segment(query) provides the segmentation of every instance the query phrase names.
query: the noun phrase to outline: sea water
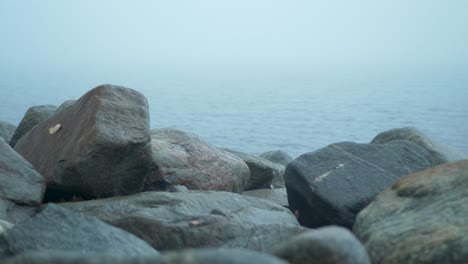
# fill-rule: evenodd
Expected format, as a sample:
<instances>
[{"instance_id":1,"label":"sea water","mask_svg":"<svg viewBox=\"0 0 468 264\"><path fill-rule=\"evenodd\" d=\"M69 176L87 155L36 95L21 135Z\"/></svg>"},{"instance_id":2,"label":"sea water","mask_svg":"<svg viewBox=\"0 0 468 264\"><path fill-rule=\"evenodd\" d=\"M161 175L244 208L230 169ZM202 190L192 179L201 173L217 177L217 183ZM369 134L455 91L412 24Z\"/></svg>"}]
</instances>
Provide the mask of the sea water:
<instances>
[{"instance_id":1,"label":"sea water","mask_svg":"<svg viewBox=\"0 0 468 264\"><path fill-rule=\"evenodd\" d=\"M92 88L103 83L123 85L139 91L145 95L149 103L152 128L172 127L194 132L214 145L255 154L277 149L284 150L294 157L326 146L335 142L348 141L367 143L380 132L394 128L410 126L416 127L438 141L468 152L468 78L459 71L433 72L401 71L397 73L383 70L379 72L347 70L336 71L323 69L290 69L286 67L273 70L266 70L261 68L235 69L208 67L202 69L195 67L179 69L161 67L157 68L129 68L124 69L84 69L66 72L60 69L40 69L6 73L0 81L0 120L18 124L28 108L35 105L50 104L60 105L65 100L76 99Z\"/></svg>"}]
</instances>

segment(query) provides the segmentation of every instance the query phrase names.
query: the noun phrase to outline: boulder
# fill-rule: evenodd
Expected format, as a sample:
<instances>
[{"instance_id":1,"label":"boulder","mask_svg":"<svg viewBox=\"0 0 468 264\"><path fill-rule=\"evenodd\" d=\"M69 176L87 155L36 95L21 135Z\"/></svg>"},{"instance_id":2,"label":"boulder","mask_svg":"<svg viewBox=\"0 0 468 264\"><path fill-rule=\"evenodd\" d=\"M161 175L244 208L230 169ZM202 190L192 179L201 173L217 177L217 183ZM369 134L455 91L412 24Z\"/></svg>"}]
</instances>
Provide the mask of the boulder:
<instances>
[{"instance_id":1,"label":"boulder","mask_svg":"<svg viewBox=\"0 0 468 264\"><path fill-rule=\"evenodd\" d=\"M60 106L58 106L55 112L55 114L62 111L67 109L73 105L77 100L68 100L64 101Z\"/></svg>"},{"instance_id":2,"label":"boulder","mask_svg":"<svg viewBox=\"0 0 468 264\"><path fill-rule=\"evenodd\" d=\"M236 155L244 161L248 165L250 172L250 178L244 190L252 190L256 189L269 188L273 185L273 187L284 187L284 181L283 176L285 168L284 166L274 163L262 158L256 156L241 152L232 150L226 150Z\"/></svg>"},{"instance_id":3,"label":"boulder","mask_svg":"<svg viewBox=\"0 0 468 264\"><path fill-rule=\"evenodd\" d=\"M341 227L329 226L305 232L278 246L271 253L287 261L292 264L307 264L311 263L332 264L370 264L370 260L364 247L354 235L347 229Z\"/></svg>"},{"instance_id":4,"label":"boulder","mask_svg":"<svg viewBox=\"0 0 468 264\"><path fill-rule=\"evenodd\" d=\"M285 207L288 207L288 200L287 195L286 188L277 188L275 189L262 189L246 191L242 193L244 195L258 198L265 199L278 204Z\"/></svg>"},{"instance_id":5,"label":"boulder","mask_svg":"<svg viewBox=\"0 0 468 264\"><path fill-rule=\"evenodd\" d=\"M468 227L467 223L468 215L468 160L438 166L403 177L377 197L372 203L359 213L353 230L357 236L364 244L373 263L468 263Z\"/></svg>"},{"instance_id":6,"label":"boulder","mask_svg":"<svg viewBox=\"0 0 468 264\"><path fill-rule=\"evenodd\" d=\"M226 151L211 145L198 136L193 133L171 128L153 130L151 135L152 163L152 169L146 177L144 191L164 191L173 185L183 185L192 190L213 190L235 192L242 192L249 177L249 170L246 164L238 157Z\"/></svg>"},{"instance_id":7,"label":"boulder","mask_svg":"<svg viewBox=\"0 0 468 264\"><path fill-rule=\"evenodd\" d=\"M35 251L59 250L60 251L78 251L85 254L111 254L115 256L153 256L158 255L158 252L152 248L147 243L127 232L107 224L94 217L80 214L72 212L64 208L54 204L48 204L43 210L28 221L17 224L12 228L0 234L0 260L20 254Z\"/></svg>"},{"instance_id":8,"label":"boulder","mask_svg":"<svg viewBox=\"0 0 468 264\"><path fill-rule=\"evenodd\" d=\"M284 151L280 150L276 150L274 151L269 151L261 154L260 157L270 161L274 163L280 164L284 166L285 166L294 159L290 155Z\"/></svg>"},{"instance_id":9,"label":"boulder","mask_svg":"<svg viewBox=\"0 0 468 264\"><path fill-rule=\"evenodd\" d=\"M41 106L36 106L29 108L20 122L9 142L10 146L14 147L19 139L34 127L41 122L51 117L54 113L57 107L58 106L52 105L39 105Z\"/></svg>"},{"instance_id":10,"label":"boulder","mask_svg":"<svg viewBox=\"0 0 468 264\"><path fill-rule=\"evenodd\" d=\"M402 128L398 128L385 131L377 135L370 143L379 144L390 142L396 140L407 140L421 146L427 150L431 155L433 164L438 165L445 163L453 162L465 159L468 159L468 154L449 146L445 145L430 138L422 132L416 128L412 127L406 127Z\"/></svg>"},{"instance_id":11,"label":"boulder","mask_svg":"<svg viewBox=\"0 0 468 264\"><path fill-rule=\"evenodd\" d=\"M22 155L43 175L47 182L46 201L55 200L64 196L79 196L84 198L107 197L117 195L126 195L142 191L144 178L151 163L150 135L149 124L148 104L143 95L136 91L128 88L110 85L102 85L93 89L81 97L77 102L36 126L18 141L14 149Z\"/></svg>"},{"instance_id":12,"label":"boulder","mask_svg":"<svg viewBox=\"0 0 468 264\"><path fill-rule=\"evenodd\" d=\"M273 256L253 251L238 249L218 249L206 248L208 249L190 250L168 252L160 256L144 257L118 257L110 255L95 255L85 254L78 252L63 252L51 251L26 253L7 260L4 264L47 264L51 263L58 264L149 264L198 264L202 263L211 264L248 264L252 263L261 264L287 264L287 263Z\"/></svg>"},{"instance_id":13,"label":"boulder","mask_svg":"<svg viewBox=\"0 0 468 264\"><path fill-rule=\"evenodd\" d=\"M289 210L266 200L243 196L239 194L228 192L204 191L173 192L146 192L124 197L118 197L80 202L61 203L61 205L73 211L93 215L108 223L132 233L146 241L158 250L173 250L185 248L214 247L237 248L244 248L263 251L268 249L302 230L294 216Z\"/></svg>"},{"instance_id":14,"label":"boulder","mask_svg":"<svg viewBox=\"0 0 468 264\"><path fill-rule=\"evenodd\" d=\"M0 138L3 138L6 142L10 142L11 139L17 127L14 125L10 123L4 121L0 121Z\"/></svg>"},{"instance_id":15,"label":"boulder","mask_svg":"<svg viewBox=\"0 0 468 264\"><path fill-rule=\"evenodd\" d=\"M44 178L20 155L16 152L0 137L0 220L5 220L14 223L22 221L33 215L41 203L43 198L46 186Z\"/></svg>"},{"instance_id":16,"label":"boulder","mask_svg":"<svg viewBox=\"0 0 468 264\"><path fill-rule=\"evenodd\" d=\"M290 209L294 212L302 225L313 228L329 225L337 225L351 228L358 212L373 200L378 193L382 191L403 175L428 168L433 166L430 154L423 148L408 141L393 141L385 144L360 144L349 142L336 143L316 151L302 155L289 164L286 169L285 178L289 204Z\"/></svg>"}]
</instances>

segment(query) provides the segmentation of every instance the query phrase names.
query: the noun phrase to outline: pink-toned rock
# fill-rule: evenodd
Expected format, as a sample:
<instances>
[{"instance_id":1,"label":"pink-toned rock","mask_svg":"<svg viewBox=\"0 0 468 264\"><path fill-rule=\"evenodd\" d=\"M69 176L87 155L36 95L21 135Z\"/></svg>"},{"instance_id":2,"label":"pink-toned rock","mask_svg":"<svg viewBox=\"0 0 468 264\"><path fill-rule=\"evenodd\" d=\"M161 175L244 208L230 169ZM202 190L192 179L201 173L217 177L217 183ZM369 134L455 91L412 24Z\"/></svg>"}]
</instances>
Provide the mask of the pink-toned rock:
<instances>
[{"instance_id":1,"label":"pink-toned rock","mask_svg":"<svg viewBox=\"0 0 468 264\"><path fill-rule=\"evenodd\" d=\"M58 112L50 118L40 123L21 138L15 146L15 150L25 157L44 177L47 182L47 189L46 196L51 198L55 195L74 195L89 198L131 194L141 191L144 179L151 161L150 137L148 105L144 96L135 90L119 86L107 85L101 85L91 90L68 108Z\"/></svg>"},{"instance_id":2,"label":"pink-toned rock","mask_svg":"<svg viewBox=\"0 0 468 264\"><path fill-rule=\"evenodd\" d=\"M249 169L245 162L237 156L217 147L211 145L195 134L188 132L170 128L153 130L151 137L152 141L153 167L146 179L144 190L166 190L173 185L183 185L192 190L213 190L235 192L242 192L248 181L250 174Z\"/></svg>"}]
</instances>

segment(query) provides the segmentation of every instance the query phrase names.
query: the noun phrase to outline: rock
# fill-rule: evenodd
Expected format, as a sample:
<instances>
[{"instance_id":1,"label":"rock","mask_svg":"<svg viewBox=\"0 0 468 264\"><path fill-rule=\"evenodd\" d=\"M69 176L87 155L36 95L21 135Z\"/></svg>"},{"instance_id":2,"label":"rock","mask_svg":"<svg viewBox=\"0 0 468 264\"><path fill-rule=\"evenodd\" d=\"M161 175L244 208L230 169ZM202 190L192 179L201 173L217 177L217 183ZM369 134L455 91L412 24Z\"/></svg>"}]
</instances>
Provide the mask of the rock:
<instances>
[{"instance_id":1,"label":"rock","mask_svg":"<svg viewBox=\"0 0 468 264\"><path fill-rule=\"evenodd\" d=\"M110 224L128 231L145 240L157 250L172 250L186 248L210 247L245 248L256 250L266 250L303 230L290 211L285 208L265 200L240 195L235 193L210 191L188 191L175 193L165 192L146 192L124 197L118 197L80 202L62 203L61 205L73 211L93 215Z\"/></svg>"},{"instance_id":2,"label":"rock","mask_svg":"<svg viewBox=\"0 0 468 264\"><path fill-rule=\"evenodd\" d=\"M76 101L77 103L77 100L68 100L64 102L56 109L55 114L67 109L72 106Z\"/></svg>"},{"instance_id":3,"label":"rock","mask_svg":"<svg viewBox=\"0 0 468 264\"><path fill-rule=\"evenodd\" d=\"M33 215L41 203L45 192L46 184L44 178L32 167L33 166L11 148L1 137L0 139L0 220L5 220L14 223L22 221Z\"/></svg>"},{"instance_id":4,"label":"rock","mask_svg":"<svg viewBox=\"0 0 468 264\"><path fill-rule=\"evenodd\" d=\"M278 204L285 207L289 207L288 202L286 188L278 188L274 189L262 189L246 191L242 193L244 195L258 198L265 199Z\"/></svg>"},{"instance_id":5,"label":"rock","mask_svg":"<svg viewBox=\"0 0 468 264\"><path fill-rule=\"evenodd\" d=\"M4 232L9 229L13 227L15 225L11 223L3 220L0 220L0 233Z\"/></svg>"},{"instance_id":6,"label":"rock","mask_svg":"<svg viewBox=\"0 0 468 264\"><path fill-rule=\"evenodd\" d=\"M186 186L180 185L173 185L168 188L168 191L173 192L181 192L188 191L188 188Z\"/></svg>"},{"instance_id":7,"label":"rock","mask_svg":"<svg viewBox=\"0 0 468 264\"><path fill-rule=\"evenodd\" d=\"M84 254L111 254L115 256L154 256L159 254L145 242L123 230L111 226L91 216L81 215L54 204L48 204L43 210L28 221L16 225L12 228L0 234L0 260L20 254L29 252L54 250L63 251L78 251Z\"/></svg>"},{"instance_id":8,"label":"rock","mask_svg":"<svg viewBox=\"0 0 468 264\"><path fill-rule=\"evenodd\" d=\"M378 193L382 191L403 175L428 168L432 166L430 154L423 148L408 141L394 141L384 144L360 144L348 142L336 143L316 151L302 155L289 164L286 169L285 176L289 207L296 215L302 225L313 228L329 225L337 225L351 228L358 212L371 202Z\"/></svg>"},{"instance_id":9,"label":"rock","mask_svg":"<svg viewBox=\"0 0 468 264\"><path fill-rule=\"evenodd\" d=\"M126 195L142 191L144 178L149 168L151 161L149 118L147 102L143 95L134 90L119 86L103 85L93 89L84 95L74 104L36 126L17 143L15 150L22 155L43 175L47 182L46 201L54 200L64 197L80 196L85 198L106 197L117 195Z\"/></svg>"},{"instance_id":10,"label":"rock","mask_svg":"<svg viewBox=\"0 0 468 264\"><path fill-rule=\"evenodd\" d=\"M274 163L280 164L284 166L286 166L289 162L293 161L293 158L287 153L281 150L274 150L276 151L272 151L266 152L260 155L260 157L270 161Z\"/></svg>"},{"instance_id":11,"label":"rock","mask_svg":"<svg viewBox=\"0 0 468 264\"><path fill-rule=\"evenodd\" d=\"M232 150L226 150L241 158L248 166L250 171L250 179L245 188L245 190L250 190L266 188L270 188L271 184L274 187L285 187L283 177L285 167L281 165L273 163L265 159L248 154Z\"/></svg>"},{"instance_id":12,"label":"rock","mask_svg":"<svg viewBox=\"0 0 468 264\"><path fill-rule=\"evenodd\" d=\"M12 137L11 138L10 143L9 141L10 146L14 147L19 139L34 127L41 122L51 117L54 113L57 107L58 106L52 105L39 105L41 106L36 106L29 108L20 122Z\"/></svg>"},{"instance_id":13,"label":"rock","mask_svg":"<svg viewBox=\"0 0 468 264\"><path fill-rule=\"evenodd\" d=\"M151 136L151 141L153 160L153 168L149 173L145 181L144 191L166 190L172 185L183 185L192 190L213 190L235 192L242 192L246 183L249 178L249 171L247 165L235 155L211 145L198 136L193 133L171 128L153 130Z\"/></svg>"},{"instance_id":14,"label":"rock","mask_svg":"<svg viewBox=\"0 0 468 264\"><path fill-rule=\"evenodd\" d=\"M249 264L253 263L258 264L287 264L286 262L273 256L249 250L241 249L215 249L209 248L207 249L188 250L171 252L165 254L161 256L160 263L169 264L195 264L204 263L211 264L209 263L218 264Z\"/></svg>"},{"instance_id":15,"label":"rock","mask_svg":"<svg viewBox=\"0 0 468 264\"><path fill-rule=\"evenodd\" d=\"M348 230L344 228L335 226L329 226L305 232L278 246L271 253L293 264L323 263L324 264L370 264L370 260L364 247L354 235Z\"/></svg>"},{"instance_id":16,"label":"rock","mask_svg":"<svg viewBox=\"0 0 468 264\"><path fill-rule=\"evenodd\" d=\"M207 249L177 251L166 253L160 256L146 257L118 257L110 255L94 255L84 254L77 252L39 252L27 253L7 260L4 264L47 264L51 263L58 264L136 264L197 264L201 263L212 264L248 264L252 263L261 264L287 264L287 263L273 256L253 251L238 249L216 249L207 248Z\"/></svg>"},{"instance_id":17,"label":"rock","mask_svg":"<svg viewBox=\"0 0 468 264\"><path fill-rule=\"evenodd\" d=\"M11 139L16 129L16 126L10 123L2 121L0 121L0 138L3 138L6 142L10 142Z\"/></svg>"},{"instance_id":18,"label":"rock","mask_svg":"<svg viewBox=\"0 0 468 264\"><path fill-rule=\"evenodd\" d=\"M402 128L398 128L389 130L381 133L376 136L370 143L379 144L385 143L396 140L407 140L412 142L423 147L430 153L432 157L432 161L434 165L439 165L444 163L453 162L465 159L468 159L468 154L462 152L456 149L446 145L440 143L433 140L419 130L413 127L406 127Z\"/></svg>"},{"instance_id":19,"label":"rock","mask_svg":"<svg viewBox=\"0 0 468 264\"><path fill-rule=\"evenodd\" d=\"M355 233L365 246L373 263L468 263L468 228L467 224L468 214L468 160L438 166L403 177L377 197L372 203L359 213L353 229Z\"/></svg>"}]
</instances>

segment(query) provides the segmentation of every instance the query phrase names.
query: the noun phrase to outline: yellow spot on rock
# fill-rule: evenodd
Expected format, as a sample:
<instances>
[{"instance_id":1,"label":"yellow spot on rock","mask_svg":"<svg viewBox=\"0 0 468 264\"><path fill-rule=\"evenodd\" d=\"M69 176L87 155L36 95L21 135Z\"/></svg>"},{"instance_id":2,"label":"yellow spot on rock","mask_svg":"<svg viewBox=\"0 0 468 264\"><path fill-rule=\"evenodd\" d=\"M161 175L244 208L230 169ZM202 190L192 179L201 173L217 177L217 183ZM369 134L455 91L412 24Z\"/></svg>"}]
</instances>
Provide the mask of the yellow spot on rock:
<instances>
[{"instance_id":1,"label":"yellow spot on rock","mask_svg":"<svg viewBox=\"0 0 468 264\"><path fill-rule=\"evenodd\" d=\"M62 126L59 124L57 124L51 127L49 127L48 132L49 130L49 134L54 134L61 129Z\"/></svg>"}]
</instances>

